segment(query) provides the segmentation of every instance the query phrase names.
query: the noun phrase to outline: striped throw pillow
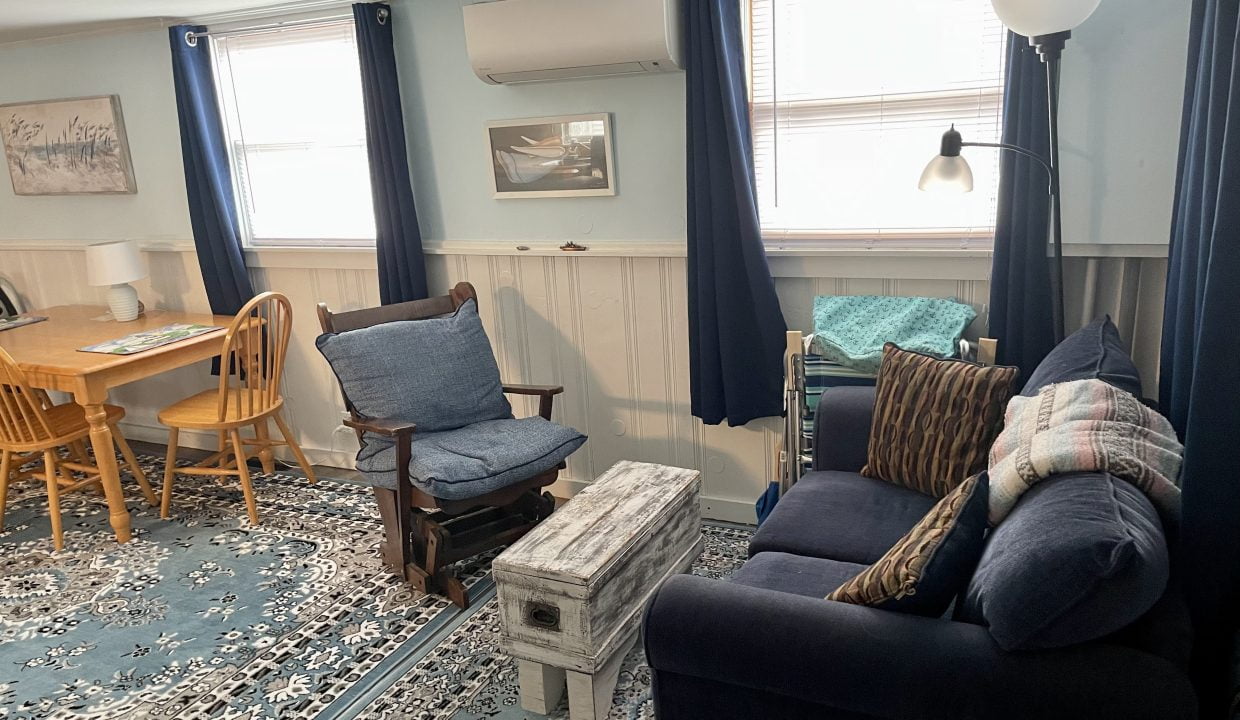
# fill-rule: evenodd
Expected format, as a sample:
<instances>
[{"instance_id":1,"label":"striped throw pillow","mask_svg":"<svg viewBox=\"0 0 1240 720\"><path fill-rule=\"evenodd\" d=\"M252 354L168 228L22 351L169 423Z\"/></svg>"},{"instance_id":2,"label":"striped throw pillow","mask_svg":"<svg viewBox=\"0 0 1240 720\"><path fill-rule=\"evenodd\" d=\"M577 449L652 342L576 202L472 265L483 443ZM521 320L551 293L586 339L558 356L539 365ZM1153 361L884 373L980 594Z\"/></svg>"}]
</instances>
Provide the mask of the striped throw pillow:
<instances>
[{"instance_id":1,"label":"striped throw pillow","mask_svg":"<svg viewBox=\"0 0 1240 720\"><path fill-rule=\"evenodd\" d=\"M967 584L982 554L987 520L988 481L985 473L968 478L937 503L920 522L916 525L879 560L827 596L830 600L934 617L941 616Z\"/></svg>"},{"instance_id":2,"label":"striped throw pillow","mask_svg":"<svg viewBox=\"0 0 1240 720\"><path fill-rule=\"evenodd\" d=\"M957 359L943 359L904 350L889 342L885 347L877 381L876 402L863 475L901 485L940 498L968 478L986 468L988 452L1001 427L1005 406L1015 390L1017 367L985 366Z\"/></svg>"}]
</instances>

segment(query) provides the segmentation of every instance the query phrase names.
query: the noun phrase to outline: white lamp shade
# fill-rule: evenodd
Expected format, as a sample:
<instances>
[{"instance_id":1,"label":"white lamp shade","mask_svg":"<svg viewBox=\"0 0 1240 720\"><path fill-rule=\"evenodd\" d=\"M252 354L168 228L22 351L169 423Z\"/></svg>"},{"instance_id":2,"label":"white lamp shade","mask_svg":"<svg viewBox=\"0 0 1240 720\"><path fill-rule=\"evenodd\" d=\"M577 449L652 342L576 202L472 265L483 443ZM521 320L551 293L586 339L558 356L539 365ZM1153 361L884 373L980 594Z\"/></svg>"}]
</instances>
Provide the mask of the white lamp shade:
<instances>
[{"instance_id":1,"label":"white lamp shade","mask_svg":"<svg viewBox=\"0 0 1240 720\"><path fill-rule=\"evenodd\" d=\"M923 191L950 193L965 193L973 191L973 174L967 161L962 156L949 156L938 155L929 162L922 174L918 184L919 189Z\"/></svg>"},{"instance_id":2,"label":"white lamp shade","mask_svg":"<svg viewBox=\"0 0 1240 720\"><path fill-rule=\"evenodd\" d=\"M124 284L144 278L148 273L147 268L135 244L129 241L123 241L88 246L86 254L88 283L93 286L106 286Z\"/></svg>"},{"instance_id":3,"label":"white lamp shade","mask_svg":"<svg viewBox=\"0 0 1240 720\"><path fill-rule=\"evenodd\" d=\"M1100 0L991 0L996 13L1003 24L1016 33L1029 37L1042 36L1074 29L1086 20L1098 7Z\"/></svg>"}]
</instances>

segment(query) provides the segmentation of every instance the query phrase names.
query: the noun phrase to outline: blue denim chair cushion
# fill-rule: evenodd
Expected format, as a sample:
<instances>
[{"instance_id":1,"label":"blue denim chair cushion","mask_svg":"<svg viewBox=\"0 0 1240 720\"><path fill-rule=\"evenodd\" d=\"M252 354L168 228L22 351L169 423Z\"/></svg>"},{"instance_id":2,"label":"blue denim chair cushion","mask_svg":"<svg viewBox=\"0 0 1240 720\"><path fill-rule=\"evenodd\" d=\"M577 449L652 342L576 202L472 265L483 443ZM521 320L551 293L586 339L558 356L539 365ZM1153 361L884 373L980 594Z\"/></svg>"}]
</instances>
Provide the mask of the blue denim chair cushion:
<instances>
[{"instance_id":1,"label":"blue denim chair cushion","mask_svg":"<svg viewBox=\"0 0 1240 720\"><path fill-rule=\"evenodd\" d=\"M478 315L476 302L470 299L452 315L424 320L391 322L345 332L319 335L315 344L328 361L357 413L363 417L416 423L418 434L459 428L486 420L512 417L511 406L503 394L499 372L491 347Z\"/></svg>"},{"instance_id":2,"label":"blue denim chair cushion","mask_svg":"<svg viewBox=\"0 0 1240 720\"><path fill-rule=\"evenodd\" d=\"M1028 490L1011 513L989 536L979 564L959 603L957 619L986 625L999 646L1007 651L1061 648L1107 636L1141 618L1163 595L1169 579L1169 555L1162 526L1152 503L1132 484L1103 473L1071 473L1049 478Z\"/></svg>"},{"instance_id":3,"label":"blue denim chair cushion","mask_svg":"<svg viewBox=\"0 0 1240 720\"><path fill-rule=\"evenodd\" d=\"M413 435L409 470L411 483L433 497L444 500L462 500L476 497L523 481L554 468L585 442L586 437L575 430L552 423L540 417L512 418L482 421L469 426L441 432L424 433L418 432ZM372 485L388 488L396 488L396 447L390 439L366 434L356 467Z\"/></svg>"},{"instance_id":4,"label":"blue denim chair cushion","mask_svg":"<svg viewBox=\"0 0 1240 720\"><path fill-rule=\"evenodd\" d=\"M1084 379L1099 379L1138 397L1142 396L1142 385L1138 370L1124 347L1117 328L1108 316L1103 316L1086 325L1059 343L1035 369L1020 394L1026 396L1033 396L1046 385Z\"/></svg>"}]
</instances>

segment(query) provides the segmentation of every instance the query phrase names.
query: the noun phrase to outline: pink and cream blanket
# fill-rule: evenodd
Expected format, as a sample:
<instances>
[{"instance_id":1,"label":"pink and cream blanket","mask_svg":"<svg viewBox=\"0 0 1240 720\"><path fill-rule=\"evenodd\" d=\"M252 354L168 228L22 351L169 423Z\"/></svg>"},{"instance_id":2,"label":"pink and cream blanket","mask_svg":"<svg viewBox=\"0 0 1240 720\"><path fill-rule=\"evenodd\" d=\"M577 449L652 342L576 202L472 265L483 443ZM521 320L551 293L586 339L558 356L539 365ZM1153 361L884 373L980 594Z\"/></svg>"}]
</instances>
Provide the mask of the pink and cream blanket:
<instances>
[{"instance_id":1,"label":"pink and cream blanket","mask_svg":"<svg viewBox=\"0 0 1240 720\"><path fill-rule=\"evenodd\" d=\"M991 449L989 461L990 491L989 520L993 526L1003 520L1026 490L1044 478L1069 472L1102 471L1127 481L1142 490L1165 518L1179 517L1180 491L1177 485L1183 450L1169 421L1128 393L1099 380L1081 380L1045 386L1035 397L1014 397L1007 406L1004 427Z\"/></svg>"}]
</instances>

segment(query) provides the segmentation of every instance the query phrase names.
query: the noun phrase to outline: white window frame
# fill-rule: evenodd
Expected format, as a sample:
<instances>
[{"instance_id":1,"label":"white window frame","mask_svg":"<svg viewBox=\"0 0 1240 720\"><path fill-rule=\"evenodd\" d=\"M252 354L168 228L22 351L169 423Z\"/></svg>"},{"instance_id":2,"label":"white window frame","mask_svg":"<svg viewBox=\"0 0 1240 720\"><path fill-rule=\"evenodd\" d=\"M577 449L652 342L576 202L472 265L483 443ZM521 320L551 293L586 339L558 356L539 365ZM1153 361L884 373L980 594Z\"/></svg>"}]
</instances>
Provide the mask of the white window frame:
<instances>
[{"instance_id":1,"label":"white window frame","mask_svg":"<svg viewBox=\"0 0 1240 720\"><path fill-rule=\"evenodd\" d=\"M255 238L250 214L246 205L248 193L245 183L248 174L239 171L246 163L245 152L246 144L243 139L231 137L228 118L222 101L220 110L229 159L234 201L243 248L248 251L261 251L269 249L300 250L363 250L376 248L377 238ZM355 31L352 13L330 12L326 13L303 13L275 16L265 16L259 21L250 20L210 26L209 31L221 33L244 32L251 28L275 26L287 24L289 30L305 27L324 27L334 25L347 25ZM209 34L204 38L212 44L212 76L217 96L221 98L231 89L225 86L219 64L222 54L215 37ZM274 147L304 144L296 142L269 144ZM247 147L264 147L268 144L254 144Z\"/></svg>"},{"instance_id":2,"label":"white window frame","mask_svg":"<svg viewBox=\"0 0 1240 720\"><path fill-rule=\"evenodd\" d=\"M755 162L758 157L760 138L765 126L775 128L775 143L780 125L794 124L801 118L819 117L825 113L852 110L862 112L877 105L924 108L926 116L941 116L944 131L957 120L993 113L1001 128L1004 88L1002 75L997 86L980 83L935 91L897 95L881 95L768 102L755 102L755 73L751 49L754 41L752 17L755 0L737 0L742 3L743 32L745 36L745 55ZM885 230L861 229L822 229L804 230L761 226L762 239L768 250L794 251L799 250L898 249L919 250L952 249L989 252L993 249L995 230L993 226L986 228L937 228ZM930 160L937 150L937 143L926 147L926 161ZM910 185L918 178L910 177ZM1000 52L1006 53L1006 43Z\"/></svg>"}]
</instances>

